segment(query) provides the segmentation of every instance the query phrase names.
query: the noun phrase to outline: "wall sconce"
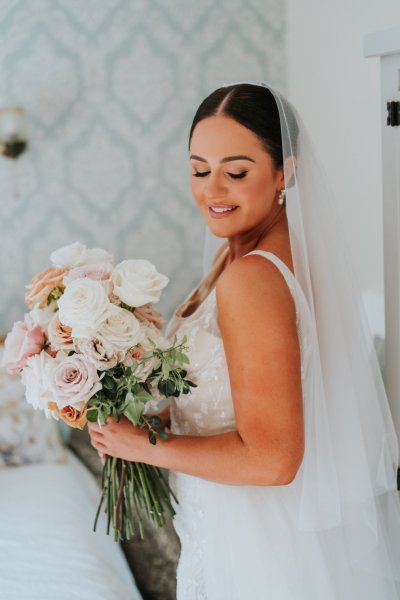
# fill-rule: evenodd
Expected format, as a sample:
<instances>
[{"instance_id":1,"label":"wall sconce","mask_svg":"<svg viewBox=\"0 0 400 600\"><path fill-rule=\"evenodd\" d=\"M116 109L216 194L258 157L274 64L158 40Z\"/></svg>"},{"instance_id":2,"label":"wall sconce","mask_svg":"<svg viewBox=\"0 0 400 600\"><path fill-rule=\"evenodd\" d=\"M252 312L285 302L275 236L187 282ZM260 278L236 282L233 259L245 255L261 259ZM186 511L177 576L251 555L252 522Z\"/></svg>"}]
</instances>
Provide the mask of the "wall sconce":
<instances>
[{"instance_id":1,"label":"wall sconce","mask_svg":"<svg viewBox=\"0 0 400 600\"><path fill-rule=\"evenodd\" d=\"M28 142L26 113L22 107L5 107L0 109L0 153L9 158L15 159L19 157L26 149Z\"/></svg>"}]
</instances>

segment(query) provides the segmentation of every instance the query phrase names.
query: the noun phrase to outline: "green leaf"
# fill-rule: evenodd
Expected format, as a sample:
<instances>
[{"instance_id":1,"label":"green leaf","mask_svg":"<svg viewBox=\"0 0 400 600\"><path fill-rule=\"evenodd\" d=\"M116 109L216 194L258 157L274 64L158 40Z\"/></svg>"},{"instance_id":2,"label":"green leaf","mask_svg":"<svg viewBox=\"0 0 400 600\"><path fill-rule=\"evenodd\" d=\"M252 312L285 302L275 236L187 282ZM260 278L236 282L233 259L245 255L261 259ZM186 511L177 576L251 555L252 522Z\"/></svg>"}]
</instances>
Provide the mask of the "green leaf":
<instances>
[{"instance_id":1,"label":"green leaf","mask_svg":"<svg viewBox=\"0 0 400 600\"><path fill-rule=\"evenodd\" d=\"M97 422L98 409L88 409L86 415L87 420L90 422Z\"/></svg>"},{"instance_id":2,"label":"green leaf","mask_svg":"<svg viewBox=\"0 0 400 600\"><path fill-rule=\"evenodd\" d=\"M143 405L137 402L133 396L133 400L130 401L124 409L123 413L134 425L138 425L142 416L143 412Z\"/></svg>"},{"instance_id":3,"label":"green leaf","mask_svg":"<svg viewBox=\"0 0 400 600\"><path fill-rule=\"evenodd\" d=\"M162 365L162 376L164 380L168 379L170 371L170 367L169 366L165 361Z\"/></svg>"},{"instance_id":4,"label":"green leaf","mask_svg":"<svg viewBox=\"0 0 400 600\"><path fill-rule=\"evenodd\" d=\"M157 432L158 437L165 440L170 438L169 437L169 436L167 432L163 431L158 431L160 432Z\"/></svg>"},{"instance_id":5,"label":"green leaf","mask_svg":"<svg viewBox=\"0 0 400 600\"><path fill-rule=\"evenodd\" d=\"M105 424L110 413L108 407L102 407L99 412L100 412L100 422L103 424Z\"/></svg>"},{"instance_id":6,"label":"green leaf","mask_svg":"<svg viewBox=\"0 0 400 600\"><path fill-rule=\"evenodd\" d=\"M160 426L162 425L162 421L158 416L154 415L149 418L150 425L155 427Z\"/></svg>"},{"instance_id":7,"label":"green leaf","mask_svg":"<svg viewBox=\"0 0 400 600\"><path fill-rule=\"evenodd\" d=\"M153 431L149 431L148 434L149 440L152 445L156 444L156 437Z\"/></svg>"},{"instance_id":8,"label":"green leaf","mask_svg":"<svg viewBox=\"0 0 400 600\"><path fill-rule=\"evenodd\" d=\"M130 391L128 391L125 397L125 402L129 404L129 403L134 402L135 398L134 394Z\"/></svg>"},{"instance_id":9,"label":"green leaf","mask_svg":"<svg viewBox=\"0 0 400 600\"><path fill-rule=\"evenodd\" d=\"M152 372L154 372L158 370L161 366L161 359L159 358L157 358L153 365Z\"/></svg>"},{"instance_id":10,"label":"green leaf","mask_svg":"<svg viewBox=\"0 0 400 600\"><path fill-rule=\"evenodd\" d=\"M144 403L146 403L154 398L153 397L150 393L146 392L144 389L138 393L135 397L137 401Z\"/></svg>"},{"instance_id":11,"label":"green leaf","mask_svg":"<svg viewBox=\"0 0 400 600\"><path fill-rule=\"evenodd\" d=\"M161 378L158 382L157 386L159 391L165 396L167 396L166 387L167 389L167 382L162 379Z\"/></svg>"},{"instance_id":12,"label":"green leaf","mask_svg":"<svg viewBox=\"0 0 400 600\"><path fill-rule=\"evenodd\" d=\"M116 383L114 379L113 378L106 375L103 379L102 383L103 383L104 388L111 391L115 390L116 386Z\"/></svg>"}]
</instances>

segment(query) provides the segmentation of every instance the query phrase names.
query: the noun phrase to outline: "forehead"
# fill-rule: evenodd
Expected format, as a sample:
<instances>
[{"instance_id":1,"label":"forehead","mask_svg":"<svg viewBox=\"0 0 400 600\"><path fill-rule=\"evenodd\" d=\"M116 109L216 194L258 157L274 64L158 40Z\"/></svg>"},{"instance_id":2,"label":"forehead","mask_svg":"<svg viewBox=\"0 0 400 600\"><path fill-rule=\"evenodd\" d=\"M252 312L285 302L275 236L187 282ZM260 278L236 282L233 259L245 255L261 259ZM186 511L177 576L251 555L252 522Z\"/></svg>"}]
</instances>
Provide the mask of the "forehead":
<instances>
[{"instance_id":1,"label":"forehead","mask_svg":"<svg viewBox=\"0 0 400 600\"><path fill-rule=\"evenodd\" d=\"M191 138L190 149L191 152L203 156L206 154L212 154L224 156L251 152L254 154L267 153L257 135L250 130L233 119L224 115L215 115L204 119L196 125Z\"/></svg>"}]
</instances>

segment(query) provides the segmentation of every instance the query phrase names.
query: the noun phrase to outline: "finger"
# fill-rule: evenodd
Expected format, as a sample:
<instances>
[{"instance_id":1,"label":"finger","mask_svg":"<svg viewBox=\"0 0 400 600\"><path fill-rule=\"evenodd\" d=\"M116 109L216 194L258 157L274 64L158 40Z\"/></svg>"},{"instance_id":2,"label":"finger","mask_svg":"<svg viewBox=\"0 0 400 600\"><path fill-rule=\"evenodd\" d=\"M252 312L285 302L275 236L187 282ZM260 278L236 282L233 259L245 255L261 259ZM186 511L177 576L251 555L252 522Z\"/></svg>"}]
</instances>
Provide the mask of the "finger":
<instances>
[{"instance_id":1,"label":"finger","mask_svg":"<svg viewBox=\"0 0 400 600\"><path fill-rule=\"evenodd\" d=\"M105 439L103 434L99 432L93 432L88 434L92 443L97 441L104 442Z\"/></svg>"},{"instance_id":2,"label":"finger","mask_svg":"<svg viewBox=\"0 0 400 600\"><path fill-rule=\"evenodd\" d=\"M105 444L105 438L99 435L92 435L91 438L91 442L93 445L96 444Z\"/></svg>"},{"instance_id":3,"label":"finger","mask_svg":"<svg viewBox=\"0 0 400 600\"><path fill-rule=\"evenodd\" d=\"M104 452L98 451L98 454L101 461L103 465L105 464L106 460L106 456L107 456Z\"/></svg>"},{"instance_id":4,"label":"finger","mask_svg":"<svg viewBox=\"0 0 400 600\"><path fill-rule=\"evenodd\" d=\"M97 422L88 422L87 425L89 432L92 431L100 431L101 429L101 428Z\"/></svg>"},{"instance_id":5,"label":"finger","mask_svg":"<svg viewBox=\"0 0 400 600\"><path fill-rule=\"evenodd\" d=\"M98 453L103 453L104 455L107 451L107 447L105 445L98 442L97 442L93 444L94 448L96 449Z\"/></svg>"}]
</instances>

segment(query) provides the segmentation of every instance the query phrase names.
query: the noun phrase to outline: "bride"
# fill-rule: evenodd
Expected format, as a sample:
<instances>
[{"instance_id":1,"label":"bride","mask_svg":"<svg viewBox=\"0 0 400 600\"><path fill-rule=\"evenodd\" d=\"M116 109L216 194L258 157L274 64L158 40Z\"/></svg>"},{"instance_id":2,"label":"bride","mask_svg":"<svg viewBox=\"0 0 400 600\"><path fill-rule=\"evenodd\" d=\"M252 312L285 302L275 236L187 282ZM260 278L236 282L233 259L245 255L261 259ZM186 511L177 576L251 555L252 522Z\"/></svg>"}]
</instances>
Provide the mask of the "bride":
<instances>
[{"instance_id":1,"label":"bride","mask_svg":"<svg viewBox=\"0 0 400 600\"><path fill-rule=\"evenodd\" d=\"M400 598L400 505L396 489L398 445L379 368L354 277L340 233L341 228L331 196L298 113L282 95L263 83L228 84L212 92L197 109L189 135L189 156L193 196L208 229L205 259L212 263L208 272L168 323L167 336L188 336L191 378L199 384L190 395L172 399L166 419L172 432L169 439L150 446L146 433L123 418L118 424L111 419L103 428L89 423L91 441L99 453L153 464L170 470L170 483L179 498L174 524L182 545L177 574L177 600L355 600L392 600ZM225 240L212 258L216 239Z\"/></svg>"}]
</instances>

